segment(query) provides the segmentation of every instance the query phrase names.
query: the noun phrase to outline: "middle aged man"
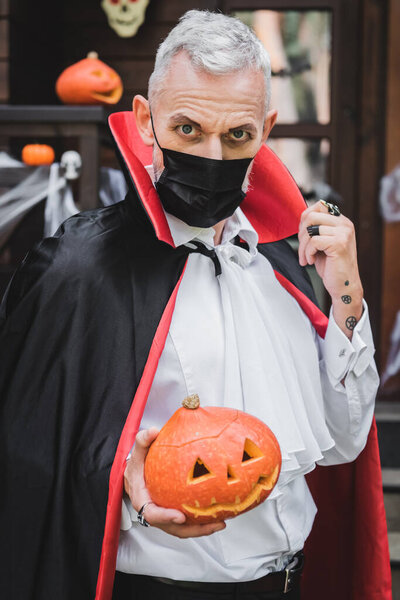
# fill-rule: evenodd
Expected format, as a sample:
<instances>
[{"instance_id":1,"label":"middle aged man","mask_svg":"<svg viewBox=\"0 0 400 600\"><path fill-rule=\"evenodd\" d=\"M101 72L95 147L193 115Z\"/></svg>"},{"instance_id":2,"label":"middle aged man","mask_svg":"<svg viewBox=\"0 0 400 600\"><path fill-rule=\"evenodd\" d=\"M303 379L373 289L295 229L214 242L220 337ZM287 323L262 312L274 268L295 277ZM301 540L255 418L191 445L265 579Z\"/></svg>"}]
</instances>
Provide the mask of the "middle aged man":
<instances>
[{"instance_id":1,"label":"middle aged man","mask_svg":"<svg viewBox=\"0 0 400 600\"><path fill-rule=\"evenodd\" d=\"M132 113L115 113L109 120L131 188L125 201L108 208L75 216L31 253L14 277L2 306L2 357L7 375L2 378L2 442L5 448L5 475L2 568L7 571L2 598L82 600L96 596L97 600L130 600L144 597L177 599L298 598L303 549L317 511L304 476L316 466L352 462L365 446L371 423L378 378L373 359L374 348L357 265L354 230L351 222L333 207L320 203L306 210L296 186L277 158L264 145L278 113L269 108L270 68L267 53L249 29L240 22L220 14L190 10L160 46L149 86L149 101L136 95ZM143 476L144 458L157 432L186 396L198 393L203 405L236 407L256 415L270 426L279 440L284 464L276 487L266 502L234 520L204 525L187 524L182 513L152 504ZM313 292L300 264L315 265L333 301L329 322L313 303ZM390 599L388 576L383 572L362 600ZM306 598L358 598L349 587L332 591L318 589ZM299 261L283 238L296 232L301 215Z\"/></svg>"}]
</instances>

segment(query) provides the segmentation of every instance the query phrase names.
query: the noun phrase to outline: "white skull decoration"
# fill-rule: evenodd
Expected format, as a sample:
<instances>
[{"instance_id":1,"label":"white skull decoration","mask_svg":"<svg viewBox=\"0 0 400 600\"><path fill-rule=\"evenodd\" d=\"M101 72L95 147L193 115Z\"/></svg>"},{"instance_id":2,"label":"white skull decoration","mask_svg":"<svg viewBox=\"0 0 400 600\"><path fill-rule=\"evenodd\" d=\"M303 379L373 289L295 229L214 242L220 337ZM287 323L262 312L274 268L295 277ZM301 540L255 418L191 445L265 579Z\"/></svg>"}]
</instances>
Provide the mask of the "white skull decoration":
<instances>
[{"instance_id":1,"label":"white skull decoration","mask_svg":"<svg viewBox=\"0 0 400 600\"><path fill-rule=\"evenodd\" d=\"M64 177L68 180L73 180L78 178L80 174L82 165L82 160L80 154L75 151L71 150L63 153L61 157L60 165L64 172Z\"/></svg>"},{"instance_id":2,"label":"white skull decoration","mask_svg":"<svg viewBox=\"0 0 400 600\"><path fill-rule=\"evenodd\" d=\"M138 29L144 21L145 13L149 0L102 0L101 5L107 16L110 27L113 28L120 37L131 37L135 35Z\"/></svg>"}]
</instances>

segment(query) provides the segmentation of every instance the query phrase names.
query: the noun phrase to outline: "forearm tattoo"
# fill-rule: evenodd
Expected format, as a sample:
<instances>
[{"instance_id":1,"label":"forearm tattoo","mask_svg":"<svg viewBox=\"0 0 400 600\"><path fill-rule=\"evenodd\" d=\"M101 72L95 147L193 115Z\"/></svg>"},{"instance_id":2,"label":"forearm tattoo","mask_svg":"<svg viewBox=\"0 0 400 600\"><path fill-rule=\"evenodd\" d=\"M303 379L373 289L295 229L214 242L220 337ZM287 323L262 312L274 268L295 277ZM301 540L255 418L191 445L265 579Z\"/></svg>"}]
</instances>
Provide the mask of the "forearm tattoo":
<instances>
[{"instance_id":1,"label":"forearm tattoo","mask_svg":"<svg viewBox=\"0 0 400 600\"><path fill-rule=\"evenodd\" d=\"M351 316L347 318L345 322L346 326L349 330L353 330L355 327L357 323L357 319L353 316Z\"/></svg>"},{"instance_id":2,"label":"forearm tattoo","mask_svg":"<svg viewBox=\"0 0 400 600\"><path fill-rule=\"evenodd\" d=\"M352 300L351 296L349 295L343 295L342 297L341 295L341 300L346 304L350 304Z\"/></svg>"}]
</instances>

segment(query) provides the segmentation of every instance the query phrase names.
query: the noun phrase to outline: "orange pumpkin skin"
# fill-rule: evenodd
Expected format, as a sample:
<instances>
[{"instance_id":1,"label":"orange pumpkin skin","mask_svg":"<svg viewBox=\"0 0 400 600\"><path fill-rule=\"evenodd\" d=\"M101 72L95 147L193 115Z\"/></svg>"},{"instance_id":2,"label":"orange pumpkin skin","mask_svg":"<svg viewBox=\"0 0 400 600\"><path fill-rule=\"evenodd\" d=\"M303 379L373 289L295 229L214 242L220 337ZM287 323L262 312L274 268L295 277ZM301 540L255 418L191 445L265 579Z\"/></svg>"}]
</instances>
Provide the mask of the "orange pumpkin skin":
<instances>
[{"instance_id":1,"label":"orange pumpkin skin","mask_svg":"<svg viewBox=\"0 0 400 600\"><path fill-rule=\"evenodd\" d=\"M268 497L278 479L281 467L281 454L278 442L272 432L262 421L242 411L221 407L179 408L164 426L150 448L145 463L145 480L152 500L159 506L178 509L186 514L187 522L206 523L232 518L257 506Z\"/></svg>"},{"instance_id":2,"label":"orange pumpkin skin","mask_svg":"<svg viewBox=\"0 0 400 600\"><path fill-rule=\"evenodd\" d=\"M64 70L58 78L56 82L56 92L61 101L66 104L82 104L87 105L110 104L114 104L118 102L122 96L123 88L122 82L119 76L113 69L97 58L97 53L88 53L88 57L72 65Z\"/></svg>"},{"instance_id":3,"label":"orange pumpkin skin","mask_svg":"<svg viewBox=\"0 0 400 600\"><path fill-rule=\"evenodd\" d=\"M31 166L48 165L53 163L55 158L55 154L53 149L51 146L43 144L29 144L23 147L22 154L22 161L26 164Z\"/></svg>"}]
</instances>

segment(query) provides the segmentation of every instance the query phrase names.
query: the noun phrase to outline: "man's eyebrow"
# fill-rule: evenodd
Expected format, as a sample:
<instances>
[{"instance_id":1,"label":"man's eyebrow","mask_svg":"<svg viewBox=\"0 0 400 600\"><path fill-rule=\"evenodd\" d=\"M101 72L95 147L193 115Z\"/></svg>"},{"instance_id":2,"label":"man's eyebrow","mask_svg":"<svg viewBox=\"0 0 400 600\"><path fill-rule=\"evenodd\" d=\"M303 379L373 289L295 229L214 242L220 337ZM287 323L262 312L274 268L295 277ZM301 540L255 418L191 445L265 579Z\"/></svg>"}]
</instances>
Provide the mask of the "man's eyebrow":
<instances>
[{"instance_id":1,"label":"man's eyebrow","mask_svg":"<svg viewBox=\"0 0 400 600\"><path fill-rule=\"evenodd\" d=\"M183 113L177 113L169 118L169 125L172 126L177 125L181 125L186 123L191 124L200 129L201 129L201 125ZM247 124L242 124L229 129L229 132L231 132L242 129L246 130L254 134L257 134L257 130L256 126L252 123L245 123Z\"/></svg>"},{"instance_id":2,"label":"man's eyebrow","mask_svg":"<svg viewBox=\"0 0 400 600\"><path fill-rule=\"evenodd\" d=\"M237 130L242 130L240 129L246 130L252 133L257 134L257 129L253 123L247 123L245 124L239 125L229 129L229 132L233 132Z\"/></svg>"},{"instance_id":3,"label":"man's eyebrow","mask_svg":"<svg viewBox=\"0 0 400 600\"><path fill-rule=\"evenodd\" d=\"M182 113L178 113L174 115L172 115L169 119L169 124L172 125L178 125L188 123L193 125L199 128L201 128L200 124L194 121L184 114Z\"/></svg>"}]
</instances>

